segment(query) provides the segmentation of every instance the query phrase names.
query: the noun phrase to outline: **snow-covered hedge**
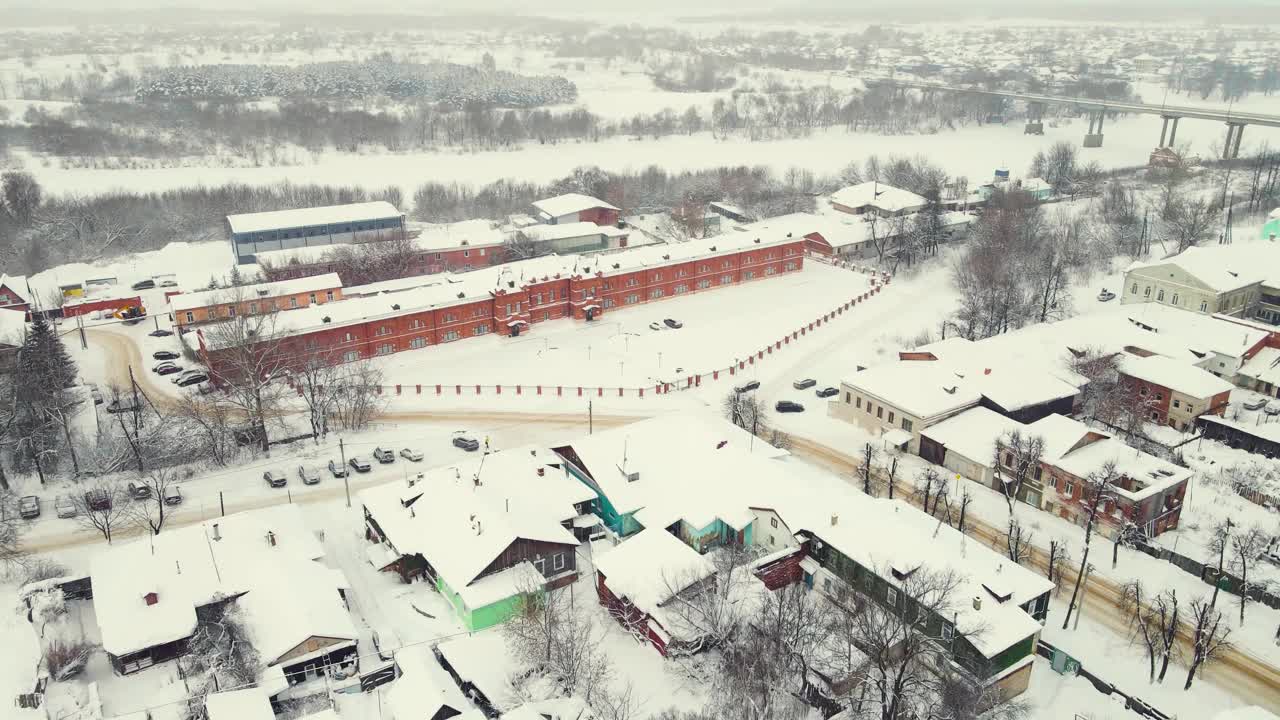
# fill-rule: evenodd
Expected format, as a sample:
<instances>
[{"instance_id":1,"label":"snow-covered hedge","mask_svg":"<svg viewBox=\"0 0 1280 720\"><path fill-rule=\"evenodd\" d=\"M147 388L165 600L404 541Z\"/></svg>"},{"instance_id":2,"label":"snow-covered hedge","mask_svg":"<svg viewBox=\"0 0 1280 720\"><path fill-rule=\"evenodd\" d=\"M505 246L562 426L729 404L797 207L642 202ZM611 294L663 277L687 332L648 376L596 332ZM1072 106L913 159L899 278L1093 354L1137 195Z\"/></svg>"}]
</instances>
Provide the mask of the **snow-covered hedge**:
<instances>
[{"instance_id":1,"label":"snow-covered hedge","mask_svg":"<svg viewBox=\"0 0 1280 720\"><path fill-rule=\"evenodd\" d=\"M383 95L400 98L419 98L458 107L474 103L488 106L525 107L571 102L577 98L577 87L565 78L557 76L521 76L509 72L445 63L423 64L395 62L387 59L376 59L365 62L331 62L302 65L297 67L264 65L211 65L154 69L147 72L135 92L140 99L169 98L220 98L249 99L265 97L360 98Z\"/></svg>"}]
</instances>

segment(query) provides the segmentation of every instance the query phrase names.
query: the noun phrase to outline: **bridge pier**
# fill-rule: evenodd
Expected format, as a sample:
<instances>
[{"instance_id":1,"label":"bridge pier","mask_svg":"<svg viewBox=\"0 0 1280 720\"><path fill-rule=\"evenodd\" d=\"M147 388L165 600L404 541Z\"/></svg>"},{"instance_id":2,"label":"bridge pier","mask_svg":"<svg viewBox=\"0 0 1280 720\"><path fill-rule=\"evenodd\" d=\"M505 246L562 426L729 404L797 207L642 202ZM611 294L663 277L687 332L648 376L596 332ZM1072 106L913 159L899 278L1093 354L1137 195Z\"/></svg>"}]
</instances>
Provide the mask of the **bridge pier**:
<instances>
[{"instance_id":1,"label":"bridge pier","mask_svg":"<svg viewBox=\"0 0 1280 720\"><path fill-rule=\"evenodd\" d=\"M1177 127L1180 116L1162 115L1162 128L1160 138L1159 148L1173 147L1175 142ZM1168 133L1168 141L1166 145L1166 133Z\"/></svg>"},{"instance_id":2,"label":"bridge pier","mask_svg":"<svg viewBox=\"0 0 1280 720\"><path fill-rule=\"evenodd\" d=\"M1103 143L1103 124L1105 117L1105 109L1089 113L1089 129L1084 139L1083 147L1090 148L1102 147Z\"/></svg>"},{"instance_id":3,"label":"bridge pier","mask_svg":"<svg viewBox=\"0 0 1280 720\"><path fill-rule=\"evenodd\" d=\"M1223 159L1234 159L1238 158L1242 134L1245 123L1238 123L1228 122L1227 127L1228 131L1223 150Z\"/></svg>"},{"instance_id":4,"label":"bridge pier","mask_svg":"<svg viewBox=\"0 0 1280 720\"><path fill-rule=\"evenodd\" d=\"M1036 101L1029 101L1027 105L1027 121L1024 130L1024 134L1043 135L1043 117L1045 106L1043 103Z\"/></svg>"}]
</instances>

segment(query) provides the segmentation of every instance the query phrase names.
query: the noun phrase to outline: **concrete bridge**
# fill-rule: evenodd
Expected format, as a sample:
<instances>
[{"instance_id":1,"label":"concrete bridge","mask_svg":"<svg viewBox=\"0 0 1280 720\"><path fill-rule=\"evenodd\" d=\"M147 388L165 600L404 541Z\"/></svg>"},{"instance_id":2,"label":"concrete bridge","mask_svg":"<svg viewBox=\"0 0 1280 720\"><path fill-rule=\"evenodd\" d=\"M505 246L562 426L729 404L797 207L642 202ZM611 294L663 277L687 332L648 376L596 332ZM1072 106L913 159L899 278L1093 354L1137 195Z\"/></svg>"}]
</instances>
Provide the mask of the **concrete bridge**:
<instances>
[{"instance_id":1,"label":"concrete bridge","mask_svg":"<svg viewBox=\"0 0 1280 720\"><path fill-rule=\"evenodd\" d=\"M1119 112L1158 115L1163 119L1159 148L1173 147L1180 119L1185 118L1224 122L1228 128L1223 150L1223 159L1237 158L1245 125L1280 127L1280 116L1205 107L1191 107L1162 104L1158 105L1135 102L1049 95L967 87L959 87L936 83L913 81L884 77L862 77L863 81L869 86L886 86L898 89L917 89L926 92L951 92L1025 101L1028 105L1028 119L1026 132L1038 134L1042 132L1043 109L1049 105L1067 106L1086 112L1089 117L1089 129L1084 139L1084 147L1101 147L1103 140L1103 122L1108 112Z\"/></svg>"}]
</instances>

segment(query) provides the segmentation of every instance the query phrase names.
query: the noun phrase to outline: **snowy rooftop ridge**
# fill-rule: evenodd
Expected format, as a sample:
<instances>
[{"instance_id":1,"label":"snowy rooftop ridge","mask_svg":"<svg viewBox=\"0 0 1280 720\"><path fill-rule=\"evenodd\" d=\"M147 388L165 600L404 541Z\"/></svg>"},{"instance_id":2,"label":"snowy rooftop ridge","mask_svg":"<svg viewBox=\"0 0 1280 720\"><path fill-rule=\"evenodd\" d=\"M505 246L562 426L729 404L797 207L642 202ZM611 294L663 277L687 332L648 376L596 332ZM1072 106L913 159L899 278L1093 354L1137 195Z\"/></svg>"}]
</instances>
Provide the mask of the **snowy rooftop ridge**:
<instances>
[{"instance_id":1,"label":"snowy rooftop ridge","mask_svg":"<svg viewBox=\"0 0 1280 720\"><path fill-rule=\"evenodd\" d=\"M170 298L170 304L175 313L220 304L253 301L341 288L342 282L338 274L330 272L326 274L248 285L199 291L175 295Z\"/></svg>"},{"instance_id":2,"label":"snowy rooftop ridge","mask_svg":"<svg viewBox=\"0 0 1280 720\"><path fill-rule=\"evenodd\" d=\"M1257 242L1191 247L1178 254L1162 259L1134 262L1125 270L1126 274L1134 271L1169 265L1177 266L1218 293L1232 291L1267 279L1267 274L1280 263L1280 247L1272 243Z\"/></svg>"},{"instance_id":3,"label":"snowy rooftop ridge","mask_svg":"<svg viewBox=\"0 0 1280 720\"><path fill-rule=\"evenodd\" d=\"M1121 372L1132 377L1196 398L1209 398L1224 392L1230 392L1234 386L1224 380L1201 368L1158 355L1152 355L1145 357L1124 357L1120 365Z\"/></svg>"},{"instance_id":4,"label":"snowy rooftop ridge","mask_svg":"<svg viewBox=\"0 0 1280 720\"><path fill-rule=\"evenodd\" d=\"M628 234L626 230L622 230L612 226L603 226L590 222L577 222L553 225L534 225L524 228L520 232L533 241L549 241L590 236L622 237Z\"/></svg>"},{"instance_id":5,"label":"snowy rooftop ridge","mask_svg":"<svg viewBox=\"0 0 1280 720\"><path fill-rule=\"evenodd\" d=\"M834 192L830 197L831 202L855 209L870 206L889 212L895 212L917 210L924 207L928 201L923 197L912 192L874 181L870 181L846 187Z\"/></svg>"},{"instance_id":6,"label":"snowy rooftop ridge","mask_svg":"<svg viewBox=\"0 0 1280 720\"><path fill-rule=\"evenodd\" d=\"M318 226L381 219L402 218L404 214L387 201L369 202L228 215L227 220L233 234Z\"/></svg>"},{"instance_id":7,"label":"snowy rooftop ridge","mask_svg":"<svg viewBox=\"0 0 1280 720\"><path fill-rule=\"evenodd\" d=\"M4 286L17 295L20 302L30 302L28 295L28 278L25 276L0 273L0 286Z\"/></svg>"},{"instance_id":8,"label":"snowy rooftop ridge","mask_svg":"<svg viewBox=\"0 0 1280 720\"><path fill-rule=\"evenodd\" d=\"M619 210L615 206L591 196L579 193L569 193L533 202L532 206L550 218L555 218L589 209L598 208L609 210Z\"/></svg>"}]
</instances>

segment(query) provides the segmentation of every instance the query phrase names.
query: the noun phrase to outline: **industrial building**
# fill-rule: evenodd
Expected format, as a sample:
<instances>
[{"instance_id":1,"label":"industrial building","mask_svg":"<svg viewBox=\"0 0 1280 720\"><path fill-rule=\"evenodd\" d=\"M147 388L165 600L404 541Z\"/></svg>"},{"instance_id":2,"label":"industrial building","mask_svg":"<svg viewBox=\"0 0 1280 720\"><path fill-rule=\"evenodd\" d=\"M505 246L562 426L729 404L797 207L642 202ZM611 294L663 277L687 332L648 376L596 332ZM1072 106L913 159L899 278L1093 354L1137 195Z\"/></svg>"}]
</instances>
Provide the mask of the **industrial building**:
<instances>
[{"instance_id":1,"label":"industrial building","mask_svg":"<svg viewBox=\"0 0 1280 720\"><path fill-rule=\"evenodd\" d=\"M405 215L387 201L361 203L232 215L226 216L230 235L238 262L242 264L257 262L256 255L261 252L346 243L367 242L403 238L405 233Z\"/></svg>"}]
</instances>

